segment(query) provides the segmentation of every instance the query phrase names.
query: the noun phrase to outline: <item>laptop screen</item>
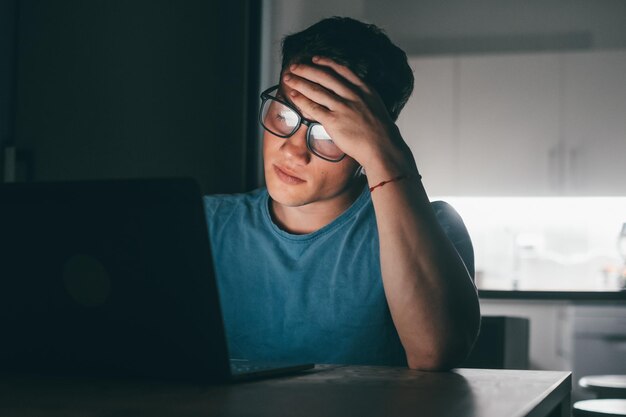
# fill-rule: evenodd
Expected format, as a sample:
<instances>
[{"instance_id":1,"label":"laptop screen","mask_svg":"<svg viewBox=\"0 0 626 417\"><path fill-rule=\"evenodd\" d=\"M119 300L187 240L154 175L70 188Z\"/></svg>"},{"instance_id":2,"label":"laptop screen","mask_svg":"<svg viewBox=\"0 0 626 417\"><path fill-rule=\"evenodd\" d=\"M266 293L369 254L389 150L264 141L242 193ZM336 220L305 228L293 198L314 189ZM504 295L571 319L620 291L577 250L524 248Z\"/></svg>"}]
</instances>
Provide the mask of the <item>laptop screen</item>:
<instances>
[{"instance_id":1,"label":"laptop screen","mask_svg":"<svg viewBox=\"0 0 626 417\"><path fill-rule=\"evenodd\" d=\"M0 328L3 336L0 345L0 370L47 372L67 374L113 375L202 380L223 380L229 373L225 339L200 192L195 181L184 179L167 180L129 180L12 184L0 186Z\"/></svg>"}]
</instances>

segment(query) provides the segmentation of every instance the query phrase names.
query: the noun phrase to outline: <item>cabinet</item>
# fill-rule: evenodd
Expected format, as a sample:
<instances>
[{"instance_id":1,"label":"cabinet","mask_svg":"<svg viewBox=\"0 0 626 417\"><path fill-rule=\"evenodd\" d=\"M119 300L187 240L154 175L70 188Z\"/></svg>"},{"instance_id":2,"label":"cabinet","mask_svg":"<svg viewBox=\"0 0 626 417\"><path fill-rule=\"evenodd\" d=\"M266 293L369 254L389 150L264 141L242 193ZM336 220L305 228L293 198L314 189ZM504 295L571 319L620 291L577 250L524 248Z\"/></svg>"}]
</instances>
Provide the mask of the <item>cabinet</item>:
<instances>
[{"instance_id":1,"label":"cabinet","mask_svg":"<svg viewBox=\"0 0 626 417\"><path fill-rule=\"evenodd\" d=\"M553 151L558 148L559 125L557 116L559 108L558 73L558 55L530 55L522 54L485 57L467 57L459 59L459 105L458 128L459 165L458 188L465 195L547 195L555 191L556 186L553 159Z\"/></svg>"},{"instance_id":2,"label":"cabinet","mask_svg":"<svg viewBox=\"0 0 626 417\"><path fill-rule=\"evenodd\" d=\"M530 321L530 343L529 348L530 368L540 370L556 370L571 371L573 375L572 380L573 395L574 401L593 397L578 387L578 380L585 375L612 374L626 374L626 305L622 304L565 301L485 299L481 299L480 303L482 316L495 315L526 318Z\"/></svg>"},{"instance_id":3,"label":"cabinet","mask_svg":"<svg viewBox=\"0 0 626 417\"><path fill-rule=\"evenodd\" d=\"M576 195L626 195L626 51L605 51L590 53L568 53L562 55L562 69L563 141L564 145L561 164L563 164L565 193Z\"/></svg>"},{"instance_id":4,"label":"cabinet","mask_svg":"<svg viewBox=\"0 0 626 417\"><path fill-rule=\"evenodd\" d=\"M397 124L405 140L411 149L422 176L425 185L430 194L451 195L457 192L458 163L457 158L458 153L457 138L457 92L455 80L457 58L451 57L413 58L408 61L414 71L415 82L413 94L400 115Z\"/></svg>"},{"instance_id":5,"label":"cabinet","mask_svg":"<svg viewBox=\"0 0 626 417\"><path fill-rule=\"evenodd\" d=\"M483 299L480 303L482 316L499 316L518 317L528 319L530 324L529 335L530 339L529 350L530 369L539 370L569 370L570 366L568 358L565 353L570 339L570 333L566 330L569 328L566 318L566 312L568 308L567 302L542 301L534 300L529 301L509 300L488 300Z\"/></svg>"},{"instance_id":6,"label":"cabinet","mask_svg":"<svg viewBox=\"0 0 626 417\"><path fill-rule=\"evenodd\" d=\"M570 311L573 333L572 354L573 390L576 398L594 398L591 393L581 390L578 386L578 381L582 376L604 374L626 374L626 306L607 306L584 305L575 307Z\"/></svg>"},{"instance_id":7,"label":"cabinet","mask_svg":"<svg viewBox=\"0 0 626 417\"><path fill-rule=\"evenodd\" d=\"M414 93L397 123L414 154L430 195L506 196L601 195L626 195L626 164L623 160L626 155L626 50L607 51L494 55L415 58L409 59L416 78Z\"/></svg>"}]
</instances>

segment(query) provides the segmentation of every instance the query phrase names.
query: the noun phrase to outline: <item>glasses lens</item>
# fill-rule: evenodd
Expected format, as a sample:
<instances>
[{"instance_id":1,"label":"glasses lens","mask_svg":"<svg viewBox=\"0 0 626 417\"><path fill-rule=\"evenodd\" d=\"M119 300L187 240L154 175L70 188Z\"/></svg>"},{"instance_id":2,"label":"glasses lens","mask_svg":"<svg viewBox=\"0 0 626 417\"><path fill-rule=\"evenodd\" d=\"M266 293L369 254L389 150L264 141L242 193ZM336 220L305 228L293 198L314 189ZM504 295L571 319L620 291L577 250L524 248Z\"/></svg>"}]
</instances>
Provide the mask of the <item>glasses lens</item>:
<instances>
[{"instance_id":1,"label":"glasses lens","mask_svg":"<svg viewBox=\"0 0 626 417\"><path fill-rule=\"evenodd\" d=\"M265 101L261 110L261 121L263 126L272 133L281 136L290 136L299 126L300 118L293 110L281 103L271 98Z\"/></svg>"},{"instance_id":2,"label":"glasses lens","mask_svg":"<svg viewBox=\"0 0 626 417\"><path fill-rule=\"evenodd\" d=\"M312 124L309 133L309 144L313 151L326 158L333 161L340 161L345 155L341 149L337 147L321 124Z\"/></svg>"}]
</instances>

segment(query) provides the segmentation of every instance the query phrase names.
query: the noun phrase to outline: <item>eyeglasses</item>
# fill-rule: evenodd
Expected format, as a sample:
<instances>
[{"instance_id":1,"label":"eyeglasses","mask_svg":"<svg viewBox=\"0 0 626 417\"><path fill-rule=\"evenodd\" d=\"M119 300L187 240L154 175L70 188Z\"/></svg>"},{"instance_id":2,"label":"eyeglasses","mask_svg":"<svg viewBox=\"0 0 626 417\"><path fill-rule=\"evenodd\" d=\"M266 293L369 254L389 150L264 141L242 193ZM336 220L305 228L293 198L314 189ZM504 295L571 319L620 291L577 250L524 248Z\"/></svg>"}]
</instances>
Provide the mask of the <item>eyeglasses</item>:
<instances>
[{"instance_id":1,"label":"eyeglasses","mask_svg":"<svg viewBox=\"0 0 626 417\"><path fill-rule=\"evenodd\" d=\"M279 86L277 85L262 92L261 95L262 102L259 115L259 120L264 129L268 131L274 135L285 139L291 137L300 127L303 123L307 127L306 138L307 148L316 156L327 161L334 162L339 162L347 155L336 146L321 124L304 118L301 114L288 103L275 96Z\"/></svg>"}]
</instances>

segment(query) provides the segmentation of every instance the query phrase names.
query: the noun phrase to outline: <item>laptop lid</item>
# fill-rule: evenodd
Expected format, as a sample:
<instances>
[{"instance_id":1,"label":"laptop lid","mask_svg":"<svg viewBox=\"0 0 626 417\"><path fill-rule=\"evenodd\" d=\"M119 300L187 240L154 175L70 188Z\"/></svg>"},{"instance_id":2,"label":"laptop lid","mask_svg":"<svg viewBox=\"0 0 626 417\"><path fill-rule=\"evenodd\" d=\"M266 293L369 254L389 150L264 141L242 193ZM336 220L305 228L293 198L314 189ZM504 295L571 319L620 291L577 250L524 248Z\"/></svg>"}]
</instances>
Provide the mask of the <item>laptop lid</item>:
<instances>
[{"instance_id":1,"label":"laptop lid","mask_svg":"<svg viewBox=\"0 0 626 417\"><path fill-rule=\"evenodd\" d=\"M229 363L200 190L193 179L169 179L165 180L122 180L61 183L0 184L0 370L52 373L151 377L205 381L220 381L229 378Z\"/></svg>"}]
</instances>

